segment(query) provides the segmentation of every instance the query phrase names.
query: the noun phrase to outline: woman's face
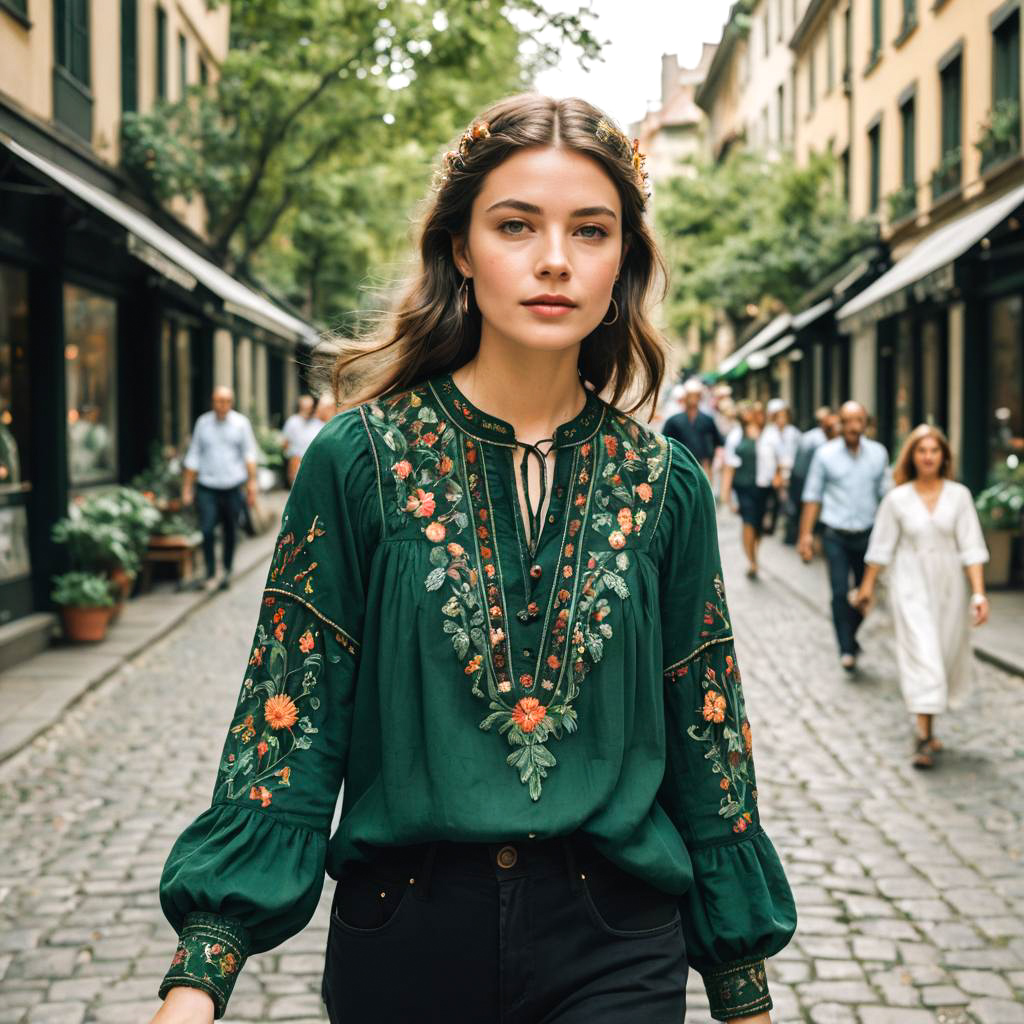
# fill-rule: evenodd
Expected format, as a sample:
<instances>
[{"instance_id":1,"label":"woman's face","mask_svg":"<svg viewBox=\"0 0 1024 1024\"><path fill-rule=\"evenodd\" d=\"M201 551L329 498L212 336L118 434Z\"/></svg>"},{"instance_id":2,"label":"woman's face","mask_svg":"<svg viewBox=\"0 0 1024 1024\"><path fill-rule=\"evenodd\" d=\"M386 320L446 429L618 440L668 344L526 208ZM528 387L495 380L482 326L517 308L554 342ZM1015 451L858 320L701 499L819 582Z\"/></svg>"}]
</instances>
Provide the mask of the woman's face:
<instances>
[{"instance_id":1,"label":"woman's face","mask_svg":"<svg viewBox=\"0 0 1024 1024\"><path fill-rule=\"evenodd\" d=\"M931 478L937 475L940 471L943 459L943 453L940 445L934 437L926 436L919 441L914 448L913 455L913 463L919 477Z\"/></svg>"},{"instance_id":2,"label":"woman's face","mask_svg":"<svg viewBox=\"0 0 1024 1024\"><path fill-rule=\"evenodd\" d=\"M497 335L526 348L556 351L574 347L608 316L613 285L623 258L622 209L616 186L596 161L575 151L551 147L534 147L517 152L488 174L472 208L468 235L452 241L457 268L472 281L473 294L482 314L484 334Z\"/></svg>"}]
</instances>

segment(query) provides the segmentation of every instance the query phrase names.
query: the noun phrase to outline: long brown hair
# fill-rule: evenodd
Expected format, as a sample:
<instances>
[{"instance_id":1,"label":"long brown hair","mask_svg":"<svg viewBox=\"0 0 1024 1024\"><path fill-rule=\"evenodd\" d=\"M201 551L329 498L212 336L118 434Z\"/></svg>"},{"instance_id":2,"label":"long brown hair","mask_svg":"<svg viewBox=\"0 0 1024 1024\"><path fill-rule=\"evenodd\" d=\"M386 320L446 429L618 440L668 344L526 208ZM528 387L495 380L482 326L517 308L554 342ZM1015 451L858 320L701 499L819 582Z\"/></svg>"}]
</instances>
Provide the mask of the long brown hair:
<instances>
[{"instance_id":1,"label":"long brown hair","mask_svg":"<svg viewBox=\"0 0 1024 1024\"><path fill-rule=\"evenodd\" d=\"M616 185L623 207L623 246L628 246L614 294L620 313L612 325L601 324L582 341L578 367L582 378L614 405L628 392L632 400L628 413L656 402L666 364L663 343L648 314L651 302L664 297L666 266L644 217L645 198L626 147L598 139L597 126L602 119L611 122L599 109L579 98L557 100L536 94L521 94L501 100L479 114L473 123L488 122L490 135L476 140L427 201L419 240L420 266L402 289L393 310L379 326L362 337L329 339L339 352L331 372L332 388L346 407L413 386L436 374L454 371L471 359L479 348L482 319L477 305L470 300L468 313L463 312L459 288L463 278L452 257L452 238L468 232L472 205L488 173L516 152L530 147L557 146L580 152L596 160Z\"/></svg>"},{"instance_id":2,"label":"long brown hair","mask_svg":"<svg viewBox=\"0 0 1024 1024\"><path fill-rule=\"evenodd\" d=\"M918 444L926 438L931 437L938 443L943 455L943 459L939 472L939 476L946 479L951 479L953 475L953 455L947 438L941 429L929 424L921 424L912 431L905 440L893 469L893 481L896 486L909 482L917 477L917 471L913 457Z\"/></svg>"}]
</instances>

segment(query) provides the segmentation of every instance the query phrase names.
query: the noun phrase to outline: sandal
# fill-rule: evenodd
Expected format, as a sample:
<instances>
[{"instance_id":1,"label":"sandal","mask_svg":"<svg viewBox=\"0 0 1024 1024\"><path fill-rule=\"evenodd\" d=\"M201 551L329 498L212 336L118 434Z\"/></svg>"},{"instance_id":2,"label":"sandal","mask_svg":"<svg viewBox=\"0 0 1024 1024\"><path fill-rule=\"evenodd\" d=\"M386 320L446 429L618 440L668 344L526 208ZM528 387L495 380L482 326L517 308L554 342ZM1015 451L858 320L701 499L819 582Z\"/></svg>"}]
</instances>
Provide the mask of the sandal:
<instances>
[{"instance_id":1,"label":"sandal","mask_svg":"<svg viewBox=\"0 0 1024 1024\"><path fill-rule=\"evenodd\" d=\"M930 749L932 752L936 753L943 750L943 744L938 738L931 736L928 741Z\"/></svg>"},{"instance_id":2,"label":"sandal","mask_svg":"<svg viewBox=\"0 0 1024 1024\"><path fill-rule=\"evenodd\" d=\"M933 767L932 749L932 741L931 737L918 737L916 741L915 754L912 764L915 768L924 769L929 769Z\"/></svg>"}]
</instances>

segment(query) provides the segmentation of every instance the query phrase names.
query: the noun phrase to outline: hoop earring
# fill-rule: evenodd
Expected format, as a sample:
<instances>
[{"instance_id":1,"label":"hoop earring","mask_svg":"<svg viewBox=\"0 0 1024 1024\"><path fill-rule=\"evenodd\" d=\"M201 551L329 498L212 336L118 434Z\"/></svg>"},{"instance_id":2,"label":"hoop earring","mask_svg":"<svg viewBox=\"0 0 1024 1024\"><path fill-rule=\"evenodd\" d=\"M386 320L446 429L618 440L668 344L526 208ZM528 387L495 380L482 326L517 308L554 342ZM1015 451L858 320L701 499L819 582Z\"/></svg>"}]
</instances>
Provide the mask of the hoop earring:
<instances>
[{"instance_id":1,"label":"hoop earring","mask_svg":"<svg viewBox=\"0 0 1024 1024\"><path fill-rule=\"evenodd\" d=\"M614 309L614 317L609 321L601 321L601 325L609 326L617 322L619 315L619 307L614 297L612 297L611 302Z\"/></svg>"},{"instance_id":2,"label":"hoop earring","mask_svg":"<svg viewBox=\"0 0 1024 1024\"><path fill-rule=\"evenodd\" d=\"M464 316L469 314L469 292L468 279L464 277L462 283L459 287L458 292L460 303L460 307Z\"/></svg>"}]
</instances>

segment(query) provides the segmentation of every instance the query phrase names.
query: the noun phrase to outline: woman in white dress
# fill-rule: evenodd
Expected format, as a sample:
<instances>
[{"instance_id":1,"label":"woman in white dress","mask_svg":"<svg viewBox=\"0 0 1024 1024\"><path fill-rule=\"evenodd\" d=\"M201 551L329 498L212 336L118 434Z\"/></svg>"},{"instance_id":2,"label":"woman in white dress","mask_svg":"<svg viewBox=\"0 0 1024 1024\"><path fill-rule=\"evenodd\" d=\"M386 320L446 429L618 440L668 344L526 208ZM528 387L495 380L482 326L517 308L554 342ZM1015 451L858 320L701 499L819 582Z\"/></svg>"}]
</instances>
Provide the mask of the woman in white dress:
<instances>
[{"instance_id":1,"label":"woman in white dress","mask_svg":"<svg viewBox=\"0 0 1024 1024\"><path fill-rule=\"evenodd\" d=\"M892 564L890 593L897 643L897 658L901 687L908 709L917 716L915 767L931 768L933 754L942 747L932 732L933 716L964 703L971 682L972 655L968 634L969 620L979 626L988 619L988 601L984 591L983 566L989 557L970 490L952 479L952 455L944 433L930 425L920 425L908 436L893 472L895 486L882 500L865 557L866 573L853 602L864 612L872 598L877 576L884 566ZM970 584L970 601L963 577L964 572Z\"/></svg>"}]
</instances>

